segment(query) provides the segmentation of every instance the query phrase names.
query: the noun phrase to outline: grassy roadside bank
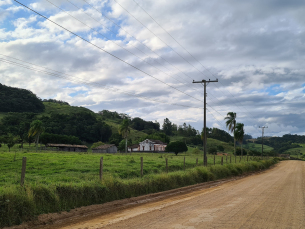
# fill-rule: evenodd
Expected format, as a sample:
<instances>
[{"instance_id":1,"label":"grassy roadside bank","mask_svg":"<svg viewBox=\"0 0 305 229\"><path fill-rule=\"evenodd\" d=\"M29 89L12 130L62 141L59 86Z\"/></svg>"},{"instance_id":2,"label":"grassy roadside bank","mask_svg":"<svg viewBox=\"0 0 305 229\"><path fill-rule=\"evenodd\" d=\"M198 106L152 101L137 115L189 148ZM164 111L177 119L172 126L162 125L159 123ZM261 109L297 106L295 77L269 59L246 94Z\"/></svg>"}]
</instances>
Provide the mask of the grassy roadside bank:
<instances>
[{"instance_id":1,"label":"grassy roadside bank","mask_svg":"<svg viewBox=\"0 0 305 229\"><path fill-rule=\"evenodd\" d=\"M105 178L102 182L94 181L75 184L45 185L41 184L37 185L32 184L22 188L19 186L11 186L4 190L0 197L0 227L15 225L33 219L39 214L63 211L72 209L77 207L103 203L115 200L168 190L198 183L220 179L243 174L244 173L268 168L277 163L279 159L270 159L268 160L254 161L236 164L228 164L223 166L219 165L208 167L197 167L183 171L147 175L142 178L124 179L109 177Z\"/></svg>"}]
</instances>

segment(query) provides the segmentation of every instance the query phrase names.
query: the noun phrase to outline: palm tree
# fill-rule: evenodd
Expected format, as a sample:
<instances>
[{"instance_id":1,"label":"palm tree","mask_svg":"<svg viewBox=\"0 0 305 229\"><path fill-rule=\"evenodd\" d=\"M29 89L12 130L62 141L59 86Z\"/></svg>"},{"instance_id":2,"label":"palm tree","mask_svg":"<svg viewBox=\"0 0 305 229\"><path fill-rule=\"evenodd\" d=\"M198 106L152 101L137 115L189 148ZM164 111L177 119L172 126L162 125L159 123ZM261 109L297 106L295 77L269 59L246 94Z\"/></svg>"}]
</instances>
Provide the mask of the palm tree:
<instances>
[{"instance_id":1,"label":"palm tree","mask_svg":"<svg viewBox=\"0 0 305 229\"><path fill-rule=\"evenodd\" d=\"M35 120L31 123L30 128L28 135L30 137L35 137L35 139L36 149L37 149L39 141L39 138L41 134L45 131L45 129L42 122L39 120Z\"/></svg>"},{"instance_id":2,"label":"palm tree","mask_svg":"<svg viewBox=\"0 0 305 229\"><path fill-rule=\"evenodd\" d=\"M130 126L129 121L128 119L124 119L120 127L119 128L119 133L123 136L121 137L125 138L125 153L127 153L127 139L128 135L130 132Z\"/></svg>"},{"instance_id":3,"label":"palm tree","mask_svg":"<svg viewBox=\"0 0 305 229\"><path fill-rule=\"evenodd\" d=\"M234 155L236 155L236 151L235 136L236 119L236 113L232 112L228 112L227 115L227 117L225 117L226 122L226 126L231 133L233 133L234 139Z\"/></svg>"},{"instance_id":4,"label":"palm tree","mask_svg":"<svg viewBox=\"0 0 305 229\"><path fill-rule=\"evenodd\" d=\"M245 132L244 131L244 124L242 123L238 123L236 124L235 133L235 139L239 141L241 144L241 156L243 156L243 152L242 145Z\"/></svg>"}]
</instances>

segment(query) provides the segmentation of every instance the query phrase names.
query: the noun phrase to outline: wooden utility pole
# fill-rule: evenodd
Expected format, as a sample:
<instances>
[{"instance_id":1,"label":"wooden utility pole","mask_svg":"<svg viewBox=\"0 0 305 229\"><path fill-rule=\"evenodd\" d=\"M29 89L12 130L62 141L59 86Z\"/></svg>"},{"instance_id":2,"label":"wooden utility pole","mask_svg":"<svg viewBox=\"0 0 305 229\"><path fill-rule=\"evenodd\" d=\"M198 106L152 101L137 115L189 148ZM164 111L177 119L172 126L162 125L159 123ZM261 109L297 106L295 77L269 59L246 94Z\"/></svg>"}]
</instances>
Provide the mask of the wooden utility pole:
<instances>
[{"instance_id":1,"label":"wooden utility pole","mask_svg":"<svg viewBox=\"0 0 305 229\"><path fill-rule=\"evenodd\" d=\"M214 80L216 81L211 81L210 79L207 81L208 80L196 81L193 80L193 83L200 83L204 85L204 134L203 139L204 137L203 141L204 153L204 166L207 166L207 146L206 141L207 143L206 128L206 94L207 96L206 91L206 87L207 83L216 82L218 82L218 79Z\"/></svg>"},{"instance_id":2,"label":"wooden utility pole","mask_svg":"<svg viewBox=\"0 0 305 229\"><path fill-rule=\"evenodd\" d=\"M267 126L260 126L258 127L262 129L262 158L263 156L263 143L264 129L269 127Z\"/></svg>"}]
</instances>

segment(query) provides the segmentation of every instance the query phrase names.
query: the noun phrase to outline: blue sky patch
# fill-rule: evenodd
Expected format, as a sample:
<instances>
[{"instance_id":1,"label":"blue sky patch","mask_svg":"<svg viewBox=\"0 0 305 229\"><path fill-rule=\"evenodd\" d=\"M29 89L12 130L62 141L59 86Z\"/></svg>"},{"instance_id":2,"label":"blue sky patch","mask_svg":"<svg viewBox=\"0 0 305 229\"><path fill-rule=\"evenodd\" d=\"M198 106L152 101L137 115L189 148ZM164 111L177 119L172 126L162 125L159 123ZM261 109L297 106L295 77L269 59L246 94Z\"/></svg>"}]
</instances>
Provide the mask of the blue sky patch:
<instances>
[{"instance_id":1,"label":"blue sky patch","mask_svg":"<svg viewBox=\"0 0 305 229\"><path fill-rule=\"evenodd\" d=\"M81 94L87 95L88 93L88 91L81 90L73 93L70 93L69 96L74 97Z\"/></svg>"},{"instance_id":2,"label":"blue sky patch","mask_svg":"<svg viewBox=\"0 0 305 229\"><path fill-rule=\"evenodd\" d=\"M272 85L266 89L265 88L265 92L269 93L267 94L270 95L276 95L283 92L287 92L283 90L280 84L275 84L273 85Z\"/></svg>"}]
</instances>

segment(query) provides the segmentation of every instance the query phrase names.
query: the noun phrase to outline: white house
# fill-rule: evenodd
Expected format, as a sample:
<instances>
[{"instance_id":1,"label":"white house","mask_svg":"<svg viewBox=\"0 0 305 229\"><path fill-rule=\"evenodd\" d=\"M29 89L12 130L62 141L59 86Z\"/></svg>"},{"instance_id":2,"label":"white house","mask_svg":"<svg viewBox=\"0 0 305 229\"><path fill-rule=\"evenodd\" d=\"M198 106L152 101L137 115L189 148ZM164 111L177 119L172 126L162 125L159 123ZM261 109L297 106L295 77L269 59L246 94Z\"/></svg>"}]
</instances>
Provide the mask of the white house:
<instances>
[{"instance_id":1,"label":"white house","mask_svg":"<svg viewBox=\"0 0 305 229\"><path fill-rule=\"evenodd\" d=\"M163 141L157 140L147 139L139 143L139 145L135 145L128 147L128 151L130 152L130 151L134 152L135 151L148 152L161 151L165 151L165 146L166 148L167 144L162 142Z\"/></svg>"}]
</instances>

